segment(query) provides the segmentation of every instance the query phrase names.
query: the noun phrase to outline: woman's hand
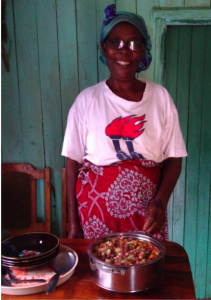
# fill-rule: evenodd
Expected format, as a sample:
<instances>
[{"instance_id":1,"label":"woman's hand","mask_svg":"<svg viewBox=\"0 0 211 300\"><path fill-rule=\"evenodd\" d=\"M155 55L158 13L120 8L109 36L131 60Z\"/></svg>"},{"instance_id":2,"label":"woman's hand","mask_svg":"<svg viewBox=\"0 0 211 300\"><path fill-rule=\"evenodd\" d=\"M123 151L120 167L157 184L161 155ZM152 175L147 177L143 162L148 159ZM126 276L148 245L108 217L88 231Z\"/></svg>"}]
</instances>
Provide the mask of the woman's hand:
<instances>
[{"instance_id":1,"label":"woman's hand","mask_svg":"<svg viewBox=\"0 0 211 300\"><path fill-rule=\"evenodd\" d=\"M67 237L72 239L73 238L84 238L84 236L83 231L81 227L80 222L76 222L78 223L71 224L69 229L68 232L68 233Z\"/></svg>"},{"instance_id":2,"label":"woman's hand","mask_svg":"<svg viewBox=\"0 0 211 300\"><path fill-rule=\"evenodd\" d=\"M67 238L83 238L83 231L80 224L80 221L78 213L78 207L75 189L76 191L76 185L79 167L81 166L78 162L73 160L69 158L68 157L66 163L67 179L67 183L66 181L67 187L67 194L68 214L69 223L68 234Z\"/></svg>"},{"instance_id":3,"label":"woman's hand","mask_svg":"<svg viewBox=\"0 0 211 300\"><path fill-rule=\"evenodd\" d=\"M162 204L161 201L155 199L151 201L147 208L145 212L145 223L143 227L143 230L147 232L145 233L152 234L153 234L160 230L163 226L165 222L165 209Z\"/></svg>"},{"instance_id":4,"label":"woman's hand","mask_svg":"<svg viewBox=\"0 0 211 300\"><path fill-rule=\"evenodd\" d=\"M161 229L164 224L165 220L165 214L167 207L169 199L179 177L181 170L182 158L167 158L163 163L163 167L161 183L157 193L155 197L149 204L145 212L145 223L142 229L149 234L153 234Z\"/></svg>"}]
</instances>

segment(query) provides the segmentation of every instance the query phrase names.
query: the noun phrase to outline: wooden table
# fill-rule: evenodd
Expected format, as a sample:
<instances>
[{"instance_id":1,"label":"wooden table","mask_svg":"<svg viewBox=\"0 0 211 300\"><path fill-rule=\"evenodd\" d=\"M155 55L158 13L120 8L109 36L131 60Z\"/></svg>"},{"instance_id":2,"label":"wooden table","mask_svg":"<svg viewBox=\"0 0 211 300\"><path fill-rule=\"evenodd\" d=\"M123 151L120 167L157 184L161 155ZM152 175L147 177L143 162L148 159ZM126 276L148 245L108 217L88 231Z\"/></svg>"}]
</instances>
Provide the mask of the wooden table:
<instances>
[{"instance_id":1,"label":"wooden table","mask_svg":"<svg viewBox=\"0 0 211 300\"><path fill-rule=\"evenodd\" d=\"M87 251L87 247L91 240L79 239L60 239L60 243L69 247L76 251L79 257L79 262L73 275L71 278L61 285L57 287L53 293L47 296L45 292L33 295L19 296L1 295L1 299L195 299L195 294L192 276L188 257L183 247L176 243L170 242L165 242L167 250L165 264L165 276L162 282L154 289L142 292L134 293L120 293L109 291L99 287L91 280L89 270L89 261Z\"/></svg>"}]
</instances>

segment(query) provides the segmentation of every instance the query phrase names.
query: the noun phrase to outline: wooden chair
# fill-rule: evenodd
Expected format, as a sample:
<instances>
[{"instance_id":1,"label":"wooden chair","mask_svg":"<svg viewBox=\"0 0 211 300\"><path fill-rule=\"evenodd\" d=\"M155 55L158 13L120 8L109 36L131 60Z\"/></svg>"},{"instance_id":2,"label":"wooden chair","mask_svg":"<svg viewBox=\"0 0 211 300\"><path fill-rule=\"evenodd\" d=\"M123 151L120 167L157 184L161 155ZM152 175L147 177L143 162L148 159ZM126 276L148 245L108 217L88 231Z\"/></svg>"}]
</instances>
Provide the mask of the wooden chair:
<instances>
[{"instance_id":1,"label":"wooden chair","mask_svg":"<svg viewBox=\"0 0 211 300\"><path fill-rule=\"evenodd\" d=\"M50 168L46 168L43 170L36 170L31 164L11 163L4 163L1 170L2 178L2 224L2 229L7 229L9 236L12 236L29 232L51 232L51 221L50 180ZM44 180L44 198L45 218L45 222L37 222L37 192L36 188L38 179Z\"/></svg>"},{"instance_id":2,"label":"wooden chair","mask_svg":"<svg viewBox=\"0 0 211 300\"><path fill-rule=\"evenodd\" d=\"M62 237L65 238L67 237L68 227L68 222L67 205L67 197L66 180L66 168L62 168Z\"/></svg>"}]
</instances>

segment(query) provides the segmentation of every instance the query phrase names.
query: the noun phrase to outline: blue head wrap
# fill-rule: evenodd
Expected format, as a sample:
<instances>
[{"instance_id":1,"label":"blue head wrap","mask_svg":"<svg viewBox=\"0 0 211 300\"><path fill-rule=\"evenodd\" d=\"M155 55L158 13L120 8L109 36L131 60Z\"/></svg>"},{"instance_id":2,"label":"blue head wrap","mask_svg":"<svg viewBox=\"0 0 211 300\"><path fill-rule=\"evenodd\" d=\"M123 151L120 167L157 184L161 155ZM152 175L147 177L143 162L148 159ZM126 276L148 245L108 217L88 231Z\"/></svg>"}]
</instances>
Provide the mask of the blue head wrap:
<instances>
[{"instance_id":1,"label":"blue head wrap","mask_svg":"<svg viewBox=\"0 0 211 300\"><path fill-rule=\"evenodd\" d=\"M150 51L152 47L150 37L147 30L146 24L143 18L139 15L127 12L116 12L116 7L114 4L110 4L104 11L106 15L106 20L104 20L102 26L100 36L100 43L102 43L108 35L109 33L115 25L121 22L128 22L132 24L139 29L145 40L145 48L146 46L145 54L141 62L137 71L138 72L140 72L146 70L149 66L152 60L152 57ZM106 60L107 59L103 56L102 49L101 47L100 54L100 59L103 64L107 65Z\"/></svg>"}]
</instances>

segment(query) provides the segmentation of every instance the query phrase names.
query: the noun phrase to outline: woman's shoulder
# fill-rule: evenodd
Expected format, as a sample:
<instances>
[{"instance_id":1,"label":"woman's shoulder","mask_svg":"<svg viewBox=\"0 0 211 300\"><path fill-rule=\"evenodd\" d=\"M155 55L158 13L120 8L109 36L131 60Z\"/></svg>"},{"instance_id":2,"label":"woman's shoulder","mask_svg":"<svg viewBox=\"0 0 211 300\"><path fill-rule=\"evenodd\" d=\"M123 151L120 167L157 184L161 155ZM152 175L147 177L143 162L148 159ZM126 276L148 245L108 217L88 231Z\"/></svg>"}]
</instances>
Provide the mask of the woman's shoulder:
<instances>
[{"instance_id":1,"label":"woman's shoulder","mask_svg":"<svg viewBox=\"0 0 211 300\"><path fill-rule=\"evenodd\" d=\"M165 87L160 84L154 82L148 79L142 78L138 79L140 80L145 83L146 83L149 89L158 93L169 94L169 93Z\"/></svg>"},{"instance_id":2,"label":"woman's shoulder","mask_svg":"<svg viewBox=\"0 0 211 300\"><path fill-rule=\"evenodd\" d=\"M171 105L173 104L173 100L170 94L166 88L160 84L154 82L147 79L140 79L147 84L147 94L150 99L155 103L155 102L159 104L166 105Z\"/></svg>"},{"instance_id":3,"label":"woman's shoulder","mask_svg":"<svg viewBox=\"0 0 211 300\"><path fill-rule=\"evenodd\" d=\"M100 96L102 93L103 86L105 82L106 81L102 81L92 86L86 88L81 91L76 98L71 108L72 111L78 112L82 114L86 111L91 110L91 109L99 100Z\"/></svg>"},{"instance_id":4,"label":"woman's shoulder","mask_svg":"<svg viewBox=\"0 0 211 300\"><path fill-rule=\"evenodd\" d=\"M105 80L102 81L94 85L88 87L82 90L79 94L77 98L80 97L78 98L86 97L86 99L88 95L88 97L92 96L101 91L105 83Z\"/></svg>"}]
</instances>

